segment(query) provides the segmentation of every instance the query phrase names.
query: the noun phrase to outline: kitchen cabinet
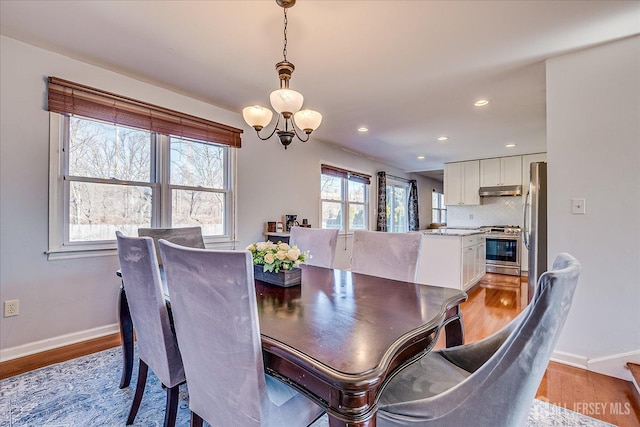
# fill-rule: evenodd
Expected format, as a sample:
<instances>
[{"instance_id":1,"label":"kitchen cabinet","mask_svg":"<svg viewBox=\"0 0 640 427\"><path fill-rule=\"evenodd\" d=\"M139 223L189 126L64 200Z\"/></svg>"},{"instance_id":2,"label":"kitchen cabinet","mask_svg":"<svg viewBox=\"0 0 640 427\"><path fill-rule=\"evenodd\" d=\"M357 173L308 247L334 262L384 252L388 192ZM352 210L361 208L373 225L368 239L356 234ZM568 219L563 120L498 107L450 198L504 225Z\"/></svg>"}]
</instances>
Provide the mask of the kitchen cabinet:
<instances>
[{"instance_id":1,"label":"kitchen cabinet","mask_svg":"<svg viewBox=\"0 0 640 427\"><path fill-rule=\"evenodd\" d=\"M444 201L445 205L480 205L479 191L480 185L479 173L480 167L480 162L476 160L472 161L451 163L445 164L444 183Z\"/></svg>"},{"instance_id":2,"label":"kitchen cabinet","mask_svg":"<svg viewBox=\"0 0 640 427\"><path fill-rule=\"evenodd\" d=\"M474 230L438 229L423 233L422 245L417 275L417 283L458 289L466 291L476 284L485 274L485 245L486 241L485 234Z\"/></svg>"},{"instance_id":3,"label":"kitchen cabinet","mask_svg":"<svg viewBox=\"0 0 640 427\"><path fill-rule=\"evenodd\" d=\"M523 205L526 203L527 193L529 189L530 177L530 164L536 162L547 162L547 153L535 153L537 154L522 155L522 201ZM528 250L524 244L524 233L521 239L521 272L528 272Z\"/></svg>"},{"instance_id":4,"label":"kitchen cabinet","mask_svg":"<svg viewBox=\"0 0 640 427\"><path fill-rule=\"evenodd\" d=\"M513 156L507 157L480 160L480 187L491 187L511 185L521 185L522 179L522 156Z\"/></svg>"}]
</instances>

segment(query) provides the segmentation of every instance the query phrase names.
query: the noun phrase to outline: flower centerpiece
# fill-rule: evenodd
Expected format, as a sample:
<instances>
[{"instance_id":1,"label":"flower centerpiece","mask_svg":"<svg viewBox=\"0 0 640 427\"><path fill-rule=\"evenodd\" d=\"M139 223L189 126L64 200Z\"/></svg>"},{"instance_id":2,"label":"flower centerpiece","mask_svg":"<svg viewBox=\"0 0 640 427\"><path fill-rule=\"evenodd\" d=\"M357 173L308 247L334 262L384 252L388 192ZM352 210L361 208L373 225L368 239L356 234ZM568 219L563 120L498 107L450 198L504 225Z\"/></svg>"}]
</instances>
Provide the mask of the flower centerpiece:
<instances>
[{"instance_id":1,"label":"flower centerpiece","mask_svg":"<svg viewBox=\"0 0 640 427\"><path fill-rule=\"evenodd\" d=\"M250 244L246 249L251 252L254 266L254 274L256 279L281 286L291 286L300 284L301 280L301 272L297 267L306 261L310 256L308 252L303 252L295 245L291 245L282 242L274 243L269 241Z\"/></svg>"}]
</instances>

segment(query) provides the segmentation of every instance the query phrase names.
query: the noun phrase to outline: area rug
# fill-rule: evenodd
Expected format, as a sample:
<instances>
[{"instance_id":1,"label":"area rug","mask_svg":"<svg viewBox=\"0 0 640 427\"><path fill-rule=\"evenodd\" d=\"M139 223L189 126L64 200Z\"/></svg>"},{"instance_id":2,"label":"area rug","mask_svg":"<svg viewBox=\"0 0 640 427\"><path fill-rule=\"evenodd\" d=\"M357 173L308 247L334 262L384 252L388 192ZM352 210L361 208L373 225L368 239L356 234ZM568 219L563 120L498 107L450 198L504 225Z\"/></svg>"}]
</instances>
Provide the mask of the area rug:
<instances>
[{"instance_id":1,"label":"area rug","mask_svg":"<svg viewBox=\"0 0 640 427\"><path fill-rule=\"evenodd\" d=\"M120 347L108 350L47 367L0 381L0 427L36 426L47 427L124 426L133 396L137 372L137 365L129 388L118 389L122 366L122 355ZM527 426L590 426L597 427L610 425L575 412L535 399L528 418ZM163 425L166 394L157 378L150 370L142 403L135 421L135 426L159 426ZM189 427L188 390L184 384L180 389L180 399L176 427ZM313 427L328 427L327 415L314 422Z\"/></svg>"}]
</instances>

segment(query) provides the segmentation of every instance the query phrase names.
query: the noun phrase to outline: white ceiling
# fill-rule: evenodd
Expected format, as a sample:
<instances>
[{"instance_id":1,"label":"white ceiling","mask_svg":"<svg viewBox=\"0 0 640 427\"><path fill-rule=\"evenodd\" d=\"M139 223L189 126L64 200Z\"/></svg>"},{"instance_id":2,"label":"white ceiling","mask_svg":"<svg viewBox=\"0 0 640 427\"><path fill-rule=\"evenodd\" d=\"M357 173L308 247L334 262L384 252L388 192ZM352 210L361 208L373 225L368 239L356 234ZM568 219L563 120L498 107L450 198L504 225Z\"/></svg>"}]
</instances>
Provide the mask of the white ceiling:
<instances>
[{"instance_id":1,"label":"white ceiling","mask_svg":"<svg viewBox=\"0 0 640 427\"><path fill-rule=\"evenodd\" d=\"M288 59L297 66L290 85L305 96L305 106L322 112L323 124L312 136L412 172L442 169L444 162L546 151L544 59L640 33L640 1L532 1L360 1L300 0L288 13ZM279 87L274 65L282 59L283 15L274 0L239 1L28 1L0 0L0 26L1 34L74 57L238 112L245 106L257 103L269 107L268 94ZM473 101L483 96L492 102L482 110L473 106ZM356 132L361 125L370 128L366 135ZM441 134L451 138L445 144L436 140ZM505 149L506 143L518 144L515 148Z\"/></svg>"}]
</instances>

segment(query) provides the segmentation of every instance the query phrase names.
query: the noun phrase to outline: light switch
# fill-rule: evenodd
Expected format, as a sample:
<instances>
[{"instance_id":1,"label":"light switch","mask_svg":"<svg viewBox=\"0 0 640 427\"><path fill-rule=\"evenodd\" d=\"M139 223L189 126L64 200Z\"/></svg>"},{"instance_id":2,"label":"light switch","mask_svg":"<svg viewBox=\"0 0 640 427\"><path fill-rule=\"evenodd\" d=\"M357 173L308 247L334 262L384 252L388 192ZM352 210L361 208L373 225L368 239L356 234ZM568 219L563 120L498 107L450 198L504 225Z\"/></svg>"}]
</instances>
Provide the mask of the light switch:
<instances>
[{"instance_id":1,"label":"light switch","mask_svg":"<svg viewBox=\"0 0 640 427\"><path fill-rule=\"evenodd\" d=\"M576 198L572 199L572 214L585 214L585 199L583 198Z\"/></svg>"}]
</instances>

